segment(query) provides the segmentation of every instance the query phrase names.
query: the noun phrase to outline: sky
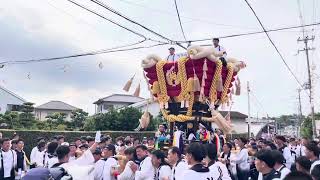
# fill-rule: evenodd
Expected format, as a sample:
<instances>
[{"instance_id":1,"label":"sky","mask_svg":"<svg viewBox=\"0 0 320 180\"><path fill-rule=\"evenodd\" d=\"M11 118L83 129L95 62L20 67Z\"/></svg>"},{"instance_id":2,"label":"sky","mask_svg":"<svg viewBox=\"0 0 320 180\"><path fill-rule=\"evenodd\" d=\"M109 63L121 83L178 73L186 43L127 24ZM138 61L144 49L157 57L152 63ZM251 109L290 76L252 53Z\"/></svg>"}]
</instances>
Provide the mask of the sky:
<instances>
[{"instance_id":1,"label":"sky","mask_svg":"<svg viewBox=\"0 0 320 180\"><path fill-rule=\"evenodd\" d=\"M27 3L23 0L3 0L0 10L0 62L6 61L35 59L62 56L115 47L140 41L141 37L135 35L74 5L66 0L31 0ZM0 85L19 95L28 101L34 102L37 106L52 100L60 100L87 111L91 114L95 112L93 102L99 99L115 93L124 93L122 89L127 80L136 73L131 91L126 94L132 94L137 85L140 81L142 90L141 96L148 98L147 87L143 79L140 64L141 60L149 54L157 54L162 57L167 56L169 46L174 46L179 53L184 51L177 46L173 45L165 45L146 49L67 59L49 62L22 64L12 64L0 69ZM267 38L265 34L258 34L249 36L221 39L221 45L227 49L228 56L240 59L247 63L247 68L241 71L239 76L242 82L242 95L234 98L233 110L248 114L248 102L246 92L246 82L249 82L251 89L251 116L276 116L298 112L298 85ZM244 0L228 0L224 1L212 0L193 1L189 0L177 0L183 28L188 40L217 37L221 36L262 30L253 14L246 4ZM153 30L173 40L183 40L173 0L101 0L118 11ZM299 17L299 6L297 0L248 0L267 29L320 22L320 2L316 0L299 0L302 17L302 23ZM303 43L297 43L298 37L302 37L302 29L287 30L269 33L272 39L299 80L303 83L307 82L307 70L305 54L302 52L297 55L297 50L303 48ZM309 44L316 49L310 53L310 59L313 66L315 91L315 109L319 112L319 75L320 45L319 26L304 28L309 36L315 35L317 39ZM96 5L89 0L74 0L79 3L102 14L111 19L150 38L164 41L162 39ZM302 92L302 111L304 115L310 113L310 106L306 92ZM150 41L136 46L146 46L156 44ZM207 44L212 42L208 41L194 44ZM103 64L103 68L99 68L99 64Z\"/></svg>"}]
</instances>

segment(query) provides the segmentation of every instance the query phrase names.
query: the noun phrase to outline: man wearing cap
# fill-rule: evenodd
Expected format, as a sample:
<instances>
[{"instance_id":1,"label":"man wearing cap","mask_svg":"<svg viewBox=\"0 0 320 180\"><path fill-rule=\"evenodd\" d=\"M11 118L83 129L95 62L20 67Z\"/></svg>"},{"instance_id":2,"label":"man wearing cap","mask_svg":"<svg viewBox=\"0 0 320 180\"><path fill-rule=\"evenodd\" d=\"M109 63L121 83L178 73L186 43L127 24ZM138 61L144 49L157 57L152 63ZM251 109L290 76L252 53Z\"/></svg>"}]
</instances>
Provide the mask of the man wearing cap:
<instances>
[{"instance_id":1,"label":"man wearing cap","mask_svg":"<svg viewBox=\"0 0 320 180\"><path fill-rule=\"evenodd\" d=\"M214 47L218 52L222 52L223 54L222 58L221 56L220 59L222 62L224 67L225 65L226 67L227 63L225 59L227 55L225 48L219 45L219 38L213 38L213 43Z\"/></svg>"},{"instance_id":2,"label":"man wearing cap","mask_svg":"<svg viewBox=\"0 0 320 180\"><path fill-rule=\"evenodd\" d=\"M184 56L188 56L186 55L188 54L184 53L175 54L175 48L173 47L171 47L167 50L169 50L169 54L166 59L168 62L174 62L178 60L180 60L178 59Z\"/></svg>"},{"instance_id":3,"label":"man wearing cap","mask_svg":"<svg viewBox=\"0 0 320 180\"><path fill-rule=\"evenodd\" d=\"M112 144L108 144L102 151L102 159L96 162L95 167L95 172L94 174L95 178L93 179L98 180L114 180L115 178L115 176L113 175L111 170L118 165L118 163L114 156L116 153L116 149L114 145Z\"/></svg>"},{"instance_id":4,"label":"man wearing cap","mask_svg":"<svg viewBox=\"0 0 320 180\"><path fill-rule=\"evenodd\" d=\"M286 138L284 136L280 136L280 135L275 137L275 142L279 151L282 153L285 159L285 163L286 167L290 169L292 164L295 161L292 158L290 148L289 150L289 146L288 148L285 143L286 143Z\"/></svg>"}]
</instances>

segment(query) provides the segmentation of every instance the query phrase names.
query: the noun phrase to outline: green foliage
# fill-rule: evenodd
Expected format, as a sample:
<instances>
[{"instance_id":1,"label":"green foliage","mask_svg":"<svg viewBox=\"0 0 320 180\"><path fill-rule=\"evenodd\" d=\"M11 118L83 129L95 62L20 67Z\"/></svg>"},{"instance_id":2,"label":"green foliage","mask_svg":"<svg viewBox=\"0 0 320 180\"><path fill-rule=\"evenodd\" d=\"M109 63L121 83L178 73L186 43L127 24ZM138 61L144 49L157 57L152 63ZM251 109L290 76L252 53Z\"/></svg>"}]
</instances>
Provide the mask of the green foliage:
<instances>
[{"instance_id":1,"label":"green foliage","mask_svg":"<svg viewBox=\"0 0 320 180\"><path fill-rule=\"evenodd\" d=\"M77 129L82 129L84 125L85 121L88 116L88 113L86 112L81 109L77 109L77 110L71 112L71 124L70 124L72 128Z\"/></svg>"},{"instance_id":2,"label":"green foliage","mask_svg":"<svg viewBox=\"0 0 320 180\"><path fill-rule=\"evenodd\" d=\"M305 118L301 126L301 135L302 137L306 137L310 139L312 139L312 121L310 117L306 118Z\"/></svg>"},{"instance_id":3,"label":"green foliage","mask_svg":"<svg viewBox=\"0 0 320 180\"><path fill-rule=\"evenodd\" d=\"M141 117L143 113L137 109L130 107L126 107L128 108L124 108L119 111L112 109L107 113L101 114L97 114L91 117L88 117L85 121L84 126L84 130L103 130L128 131L132 131L136 128L137 128L139 124L139 120ZM160 116L155 117L157 118L153 118L151 115L150 119L150 123L147 129L149 131L155 131L159 124L163 122L163 118Z\"/></svg>"}]
</instances>

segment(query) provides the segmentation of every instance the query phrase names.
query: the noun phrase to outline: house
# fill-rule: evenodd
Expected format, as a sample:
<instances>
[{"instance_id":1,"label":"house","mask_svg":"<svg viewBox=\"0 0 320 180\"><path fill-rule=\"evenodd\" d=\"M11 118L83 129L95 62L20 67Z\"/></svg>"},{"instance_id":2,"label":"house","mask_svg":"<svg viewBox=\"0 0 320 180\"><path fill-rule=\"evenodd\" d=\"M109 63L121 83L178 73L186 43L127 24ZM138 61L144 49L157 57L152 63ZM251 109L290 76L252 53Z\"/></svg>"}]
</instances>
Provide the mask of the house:
<instances>
[{"instance_id":1,"label":"house","mask_svg":"<svg viewBox=\"0 0 320 180\"><path fill-rule=\"evenodd\" d=\"M0 113L4 113L7 111L18 111L22 108L21 107L22 104L28 102L22 98L14 93L8 90L1 86L0 87Z\"/></svg>"},{"instance_id":2,"label":"house","mask_svg":"<svg viewBox=\"0 0 320 180\"><path fill-rule=\"evenodd\" d=\"M130 95L120 94L115 94L102 98L92 104L95 104L95 113L105 113L111 110L112 109L119 109L125 107L127 107L131 105L145 100L144 98L134 96Z\"/></svg>"},{"instance_id":3,"label":"house","mask_svg":"<svg viewBox=\"0 0 320 180\"><path fill-rule=\"evenodd\" d=\"M46 120L46 117L54 113L65 113L66 115L66 120L69 121L71 120L71 112L75 110L80 109L78 108L61 101L50 101L50 102L43 104L39 106L35 107L35 114L36 118L42 121Z\"/></svg>"},{"instance_id":4,"label":"house","mask_svg":"<svg viewBox=\"0 0 320 180\"><path fill-rule=\"evenodd\" d=\"M158 103L159 102L154 101L150 102L150 100L146 99L145 100L135 103L129 106L129 107L133 107L138 109L142 111L143 112L147 110L148 108L148 112L154 117L158 116L160 112L160 107Z\"/></svg>"}]
</instances>

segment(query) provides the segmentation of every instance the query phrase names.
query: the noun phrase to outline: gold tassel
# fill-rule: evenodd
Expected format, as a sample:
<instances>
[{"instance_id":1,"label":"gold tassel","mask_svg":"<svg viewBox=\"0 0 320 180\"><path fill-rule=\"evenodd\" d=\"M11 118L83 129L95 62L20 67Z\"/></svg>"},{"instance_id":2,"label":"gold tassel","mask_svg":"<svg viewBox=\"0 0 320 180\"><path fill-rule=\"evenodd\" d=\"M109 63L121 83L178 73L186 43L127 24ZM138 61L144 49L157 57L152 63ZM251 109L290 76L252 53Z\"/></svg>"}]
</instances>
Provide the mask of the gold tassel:
<instances>
[{"instance_id":1,"label":"gold tassel","mask_svg":"<svg viewBox=\"0 0 320 180\"><path fill-rule=\"evenodd\" d=\"M236 88L236 90L235 95L239 96L241 93L241 85L239 77L237 77Z\"/></svg>"},{"instance_id":2,"label":"gold tassel","mask_svg":"<svg viewBox=\"0 0 320 180\"><path fill-rule=\"evenodd\" d=\"M152 94L159 94L160 92L160 86L158 81L156 81L153 83L152 90Z\"/></svg>"},{"instance_id":3,"label":"gold tassel","mask_svg":"<svg viewBox=\"0 0 320 180\"><path fill-rule=\"evenodd\" d=\"M141 96L140 95L140 83L139 83L133 95L137 97Z\"/></svg>"},{"instance_id":4,"label":"gold tassel","mask_svg":"<svg viewBox=\"0 0 320 180\"><path fill-rule=\"evenodd\" d=\"M193 92L194 87L193 78L189 78L187 84L187 92Z\"/></svg>"},{"instance_id":5,"label":"gold tassel","mask_svg":"<svg viewBox=\"0 0 320 180\"><path fill-rule=\"evenodd\" d=\"M129 81L128 80L123 89L123 90L127 92L130 90L133 80L135 76L134 74L133 78L132 76Z\"/></svg>"},{"instance_id":6,"label":"gold tassel","mask_svg":"<svg viewBox=\"0 0 320 180\"><path fill-rule=\"evenodd\" d=\"M192 92L196 92L201 90L200 82L196 74L194 74L193 83L194 87L193 88L194 91Z\"/></svg>"},{"instance_id":7,"label":"gold tassel","mask_svg":"<svg viewBox=\"0 0 320 180\"><path fill-rule=\"evenodd\" d=\"M223 90L223 86L222 77L220 76L219 80L218 78L217 87L217 91L222 92Z\"/></svg>"}]
</instances>

